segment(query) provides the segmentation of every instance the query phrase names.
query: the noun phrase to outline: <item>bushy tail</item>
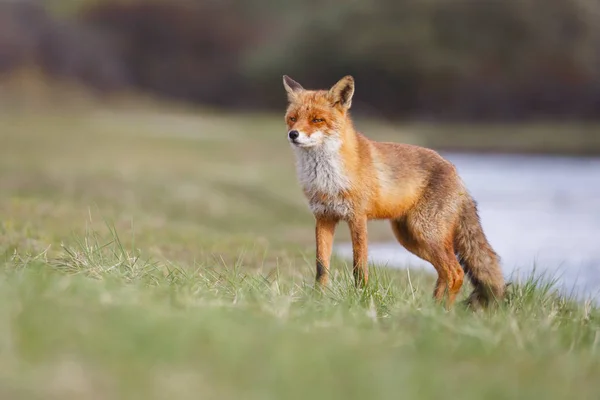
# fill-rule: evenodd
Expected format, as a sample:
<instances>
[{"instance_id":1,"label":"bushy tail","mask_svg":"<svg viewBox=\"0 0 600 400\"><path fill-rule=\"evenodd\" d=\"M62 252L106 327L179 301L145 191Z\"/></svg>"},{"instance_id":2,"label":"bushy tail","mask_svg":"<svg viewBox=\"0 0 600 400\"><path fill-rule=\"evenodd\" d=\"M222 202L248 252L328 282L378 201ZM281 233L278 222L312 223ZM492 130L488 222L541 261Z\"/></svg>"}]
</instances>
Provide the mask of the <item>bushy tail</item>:
<instances>
[{"instance_id":1,"label":"bushy tail","mask_svg":"<svg viewBox=\"0 0 600 400\"><path fill-rule=\"evenodd\" d=\"M487 306L490 302L503 300L505 290L505 285L503 276L500 266L500 259L489 243L482 229L475 200L469 199L463 206L455 238L455 248L458 259L466 274L474 286L474 290L467 300L468 305L474 307Z\"/></svg>"}]
</instances>

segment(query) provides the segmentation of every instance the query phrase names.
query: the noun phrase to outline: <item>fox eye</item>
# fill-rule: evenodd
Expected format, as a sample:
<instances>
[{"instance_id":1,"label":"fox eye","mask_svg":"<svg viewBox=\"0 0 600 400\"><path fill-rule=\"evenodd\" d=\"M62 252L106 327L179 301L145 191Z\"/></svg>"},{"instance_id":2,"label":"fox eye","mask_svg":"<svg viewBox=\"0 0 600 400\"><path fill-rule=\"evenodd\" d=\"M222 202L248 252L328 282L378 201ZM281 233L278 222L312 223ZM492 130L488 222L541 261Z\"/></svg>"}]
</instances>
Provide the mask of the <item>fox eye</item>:
<instances>
[{"instance_id":1,"label":"fox eye","mask_svg":"<svg viewBox=\"0 0 600 400\"><path fill-rule=\"evenodd\" d=\"M324 121L324 120L319 118L315 118L311 121L314 123L319 123Z\"/></svg>"},{"instance_id":2,"label":"fox eye","mask_svg":"<svg viewBox=\"0 0 600 400\"><path fill-rule=\"evenodd\" d=\"M289 120L292 122L296 122L297 118L295 117L289 117Z\"/></svg>"}]
</instances>

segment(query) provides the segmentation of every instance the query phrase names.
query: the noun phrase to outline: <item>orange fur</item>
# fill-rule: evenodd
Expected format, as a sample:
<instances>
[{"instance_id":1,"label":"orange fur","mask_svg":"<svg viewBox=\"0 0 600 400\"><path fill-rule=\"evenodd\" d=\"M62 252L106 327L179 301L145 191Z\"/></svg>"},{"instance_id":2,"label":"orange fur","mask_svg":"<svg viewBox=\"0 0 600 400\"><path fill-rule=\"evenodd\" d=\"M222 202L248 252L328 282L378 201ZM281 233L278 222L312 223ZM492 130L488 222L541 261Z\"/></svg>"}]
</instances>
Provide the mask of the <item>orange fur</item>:
<instances>
[{"instance_id":1,"label":"orange fur","mask_svg":"<svg viewBox=\"0 0 600 400\"><path fill-rule=\"evenodd\" d=\"M329 90L307 90L285 75L284 86L288 94L289 104L285 116L289 138L297 158L298 177L316 220L317 268L317 283L324 285L328 283L329 266L336 224L342 220L347 222L351 232L353 251L353 269L356 286L362 286L368 283L367 250L367 221L373 219L390 219L393 234L405 248L434 266L438 275L433 297L440 302L445 295L447 308L452 305L463 284L464 274L468 276L476 288L468 300L474 306L487 305L490 300L503 298L504 292L504 281L499 265L499 258L488 243L480 224L475 202L467 191L454 166L433 150L413 145L374 141L355 130L349 112L354 92L354 79L350 76L344 77Z\"/></svg>"}]
</instances>

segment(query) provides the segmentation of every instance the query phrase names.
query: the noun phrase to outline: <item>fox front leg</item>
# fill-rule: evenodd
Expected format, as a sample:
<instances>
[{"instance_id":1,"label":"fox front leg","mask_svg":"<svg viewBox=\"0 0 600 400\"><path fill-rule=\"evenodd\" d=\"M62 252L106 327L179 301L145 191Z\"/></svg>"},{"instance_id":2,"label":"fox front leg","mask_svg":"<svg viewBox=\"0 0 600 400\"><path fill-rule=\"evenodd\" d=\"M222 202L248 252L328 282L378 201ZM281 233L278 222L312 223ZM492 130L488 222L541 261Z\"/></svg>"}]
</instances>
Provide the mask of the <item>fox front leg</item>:
<instances>
[{"instance_id":1,"label":"fox front leg","mask_svg":"<svg viewBox=\"0 0 600 400\"><path fill-rule=\"evenodd\" d=\"M368 247L367 224L367 220L366 216L360 216L349 221L348 223L351 235L353 251L353 273L356 287L365 287L368 282Z\"/></svg>"},{"instance_id":2,"label":"fox front leg","mask_svg":"<svg viewBox=\"0 0 600 400\"><path fill-rule=\"evenodd\" d=\"M337 223L335 220L323 218L317 218L316 225L316 283L321 286L327 285L329 278L329 269L335 230Z\"/></svg>"}]
</instances>

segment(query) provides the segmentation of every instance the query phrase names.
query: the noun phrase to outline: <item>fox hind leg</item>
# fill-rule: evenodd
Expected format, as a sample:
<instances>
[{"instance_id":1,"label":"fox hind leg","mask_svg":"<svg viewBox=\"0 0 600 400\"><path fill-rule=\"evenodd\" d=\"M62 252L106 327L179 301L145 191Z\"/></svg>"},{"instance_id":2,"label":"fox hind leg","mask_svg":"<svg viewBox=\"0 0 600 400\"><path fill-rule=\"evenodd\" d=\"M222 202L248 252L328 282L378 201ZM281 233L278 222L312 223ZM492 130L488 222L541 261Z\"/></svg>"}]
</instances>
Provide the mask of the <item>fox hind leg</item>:
<instances>
[{"instance_id":1,"label":"fox hind leg","mask_svg":"<svg viewBox=\"0 0 600 400\"><path fill-rule=\"evenodd\" d=\"M464 278L464 273L454 253L452 235L430 235L433 232L443 233L439 230L433 229L428 230L430 233L429 238L422 234L426 230L416 229L419 226L417 221L411 221L412 225L406 218L391 220L392 231L397 239L403 247L420 258L431 263L437 271L438 276L433 293L434 300L441 302L446 295L446 308L450 308L453 304L457 295L462 287ZM446 241L442 237L447 236Z\"/></svg>"},{"instance_id":2,"label":"fox hind leg","mask_svg":"<svg viewBox=\"0 0 600 400\"><path fill-rule=\"evenodd\" d=\"M440 299L444 292L446 293L447 297L446 307L449 309L453 304L463 284L464 278L464 272L457 259L451 246L443 246L442 248L432 247L433 252L432 257L432 263L437 271L444 270L448 277L445 287L436 285L437 298Z\"/></svg>"}]
</instances>

